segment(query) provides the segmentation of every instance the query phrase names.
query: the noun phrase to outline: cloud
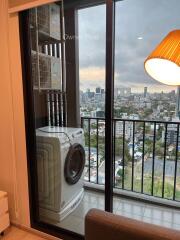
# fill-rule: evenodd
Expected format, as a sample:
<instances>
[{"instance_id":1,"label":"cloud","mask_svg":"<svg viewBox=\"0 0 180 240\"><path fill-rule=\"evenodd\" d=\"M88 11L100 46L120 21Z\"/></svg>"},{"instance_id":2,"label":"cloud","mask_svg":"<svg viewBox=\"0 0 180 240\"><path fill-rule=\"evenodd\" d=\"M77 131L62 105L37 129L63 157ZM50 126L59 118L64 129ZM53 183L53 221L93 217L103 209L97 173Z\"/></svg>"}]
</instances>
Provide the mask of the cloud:
<instances>
[{"instance_id":1,"label":"cloud","mask_svg":"<svg viewBox=\"0 0 180 240\"><path fill-rule=\"evenodd\" d=\"M97 83L100 82L105 81L105 68L95 67L89 67L87 68L81 68L79 73L80 75L80 81L96 81Z\"/></svg>"},{"instance_id":2,"label":"cloud","mask_svg":"<svg viewBox=\"0 0 180 240\"><path fill-rule=\"evenodd\" d=\"M161 40L173 29L179 28L180 17L179 13L180 5L180 0L158 0L158 4L156 0L139 0L133 1L128 0L116 2L116 35L115 58L115 86L125 86L139 89L142 86L149 86L152 88L157 89L168 89L168 87L157 82L147 75L144 69L144 62L146 58ZM102 87L105 87L105 69L106 31L106 11L105 4L97 7L92 7L85 9L79 11L79 50L80 82L84 89L96 87L102 84ZM138 41L138 37L142 37L142 39ZM173 88L169 87L170 91Z\"/></svg>"},{"instance_id":3,"label":"cloud","mask_svg":"<svg viewBox=\"0 0 180 240\"><path fill-rule=\"evenodd\" d=\"M105 67L88 67L86 68L80 68L79 74L80 82L80 88L84 90L86 90L88 88L93 89L97 87L98 86L105 88ZM115 73L115 78L116 80L119 76L119 75L116 71Z\"/></svg>"}]
</instances>

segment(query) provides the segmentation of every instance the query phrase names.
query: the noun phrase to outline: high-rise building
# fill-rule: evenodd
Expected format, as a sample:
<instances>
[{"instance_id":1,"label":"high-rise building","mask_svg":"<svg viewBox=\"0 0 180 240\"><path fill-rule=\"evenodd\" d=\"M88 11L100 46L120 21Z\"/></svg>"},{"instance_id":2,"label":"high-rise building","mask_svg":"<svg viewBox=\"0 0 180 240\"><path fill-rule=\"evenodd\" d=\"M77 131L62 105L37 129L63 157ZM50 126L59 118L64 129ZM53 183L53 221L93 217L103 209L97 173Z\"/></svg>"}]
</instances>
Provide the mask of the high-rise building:
<instances>
[{"instance_id":1,"label":"high-rise building","mask_svg":"<svg viewBox=\"0 0 180 240\"><path fill-rule=\"evenodd\" d=\"M168 145L169 144L176 144L177 140L177 124L168 124L167 129L167 134L166 136ZM163 130L162 133L162 141L164 141L165 137L165 130ZM180 134L179 137L180 139Z\"/></svg>"},{"instance_id":2,"label":"high-rise building","mask_svg":"<svg viewBox=\"0 0 180 240\"><path fill-rule=\"evenodd\" d=\"M85 95L86 93L87 98L93 98L95 93L90 91L90 89L87 89Z\"/></svg>"},{"instance_id":3,"label":"high-rise building","mask_svg":"<svg viewBox=\"0 0 180 240\"><path fill-rule=\"evenodd\" d=\"M101 89L101 94L104 94L105 92L105 90L103 89Z\"/></svg>"},{"instance_id":4,"label":"high-rise building","mask_svg":"<svg viewBox=\"0 0 180 240\"><path fill-rule=\"evenodd\" d=\"M144 87L144 98L148 97L147 96L147 89L148 91L147 87Z\"/></svg>"},{"instance_id":5,"label":"high-rise building","mask_svg":"<svg viewBox=\"0 0 180 240\"><path fill-rule=\"evenodd\" d=\"M95 96L94 96L96 101L101 101L102 100L102 96L101 93L96 93Z\"/></svg>"},{"instance_id":6,"label":"high-rise building","mask_svg":"<svg viewBox=\"0 0 180 240\"><path fill-rule=\"evenodd\" d=\"M98 87L96 89L96 94L100 94L101 93L101 89L102 88Z\"/></svg>"}]
</instances>

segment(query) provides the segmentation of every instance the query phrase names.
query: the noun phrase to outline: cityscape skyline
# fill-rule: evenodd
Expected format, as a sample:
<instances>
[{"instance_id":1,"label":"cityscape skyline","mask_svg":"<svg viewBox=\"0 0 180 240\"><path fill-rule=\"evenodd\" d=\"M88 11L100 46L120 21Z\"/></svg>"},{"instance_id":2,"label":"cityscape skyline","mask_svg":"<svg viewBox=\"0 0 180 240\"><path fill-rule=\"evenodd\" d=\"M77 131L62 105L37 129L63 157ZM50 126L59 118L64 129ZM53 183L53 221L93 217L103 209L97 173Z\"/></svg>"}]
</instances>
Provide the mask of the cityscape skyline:
<instances>
[{"instance_id":1,"label":"cityscape skyline","mask_svg":"<svg viewBox=\"0 0 180 240\"><path fill-rule=\"evenodd\" d=\"M153 120L174 121L179 121L179 111L176 92L173 90L166 93L162 91L163 92L153 93L149 92L148 87L144 87L140 93L133 93L131 88L125 87L126 88L116 88L114 91L114 116L118 118L133 119ZM96 117L105 117L105 91L102 87L98 87L92 91L92 90L88 89L84 92L85 91L80 91L80 108L81 116Z\"/></svg>"},{"instance_id":2,"label":"cityscape skyline","mask_svg":"<svg viewBox=\"0 0 180 240\"><path fill-rule=\"evenodd\" d=\"M141 87L139 86L138 88L127 86L124 87L124 86L115 87L114 90L124 88L131 88L131 92L132 94L135 93L135 94L138 93L143 93L144 91L144 87L147 87L148 90L146 90L150 93L159 93L163 92L165 93L169 93L173 91L177 92L177 87L175 86L164 86L164 88L160 87L158 91L157 87L152 87L147 85L145 86L141 86ZM91 91L95 91L95 89L101 87L99 88L105 89L105 86L103 87L97 84L98 85L94 85L96 86L90 88L91 87L83 88L80 86L80 91L86 92L89 89Z\"/></svg>"}]
</instances>

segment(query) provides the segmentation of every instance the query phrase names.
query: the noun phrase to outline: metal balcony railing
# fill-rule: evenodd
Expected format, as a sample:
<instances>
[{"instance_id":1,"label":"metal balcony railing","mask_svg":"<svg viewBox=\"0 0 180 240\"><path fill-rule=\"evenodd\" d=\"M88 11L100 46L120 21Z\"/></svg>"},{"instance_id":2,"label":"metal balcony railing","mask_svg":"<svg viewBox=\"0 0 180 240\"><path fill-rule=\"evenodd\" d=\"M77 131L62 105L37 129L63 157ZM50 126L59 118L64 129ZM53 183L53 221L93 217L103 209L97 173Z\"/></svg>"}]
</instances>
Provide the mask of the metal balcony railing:
<instances>
[{"instance_id":1,"label":"metal balcony railing","mask_svg":"<svg viewBox=\"0 0 180 240\"><path fill-rule=\"evenodd\" d=\"M114 130L113 139L113 156L114 168L113 166L114 179L113 183L115 189L127 190L133 192L175 201L180 201L180 158L179 153L180 149L179 140L179 122L146 121L142 120L120 119L113 119L113 126ZM85 147L86 155L85 176L85 180L92 183L104 185L105 180L105 160L104 156L105 150L105 122L104 118L94 118L82 117L81 120L85 135Z\"/></svg>"}]
</instances>

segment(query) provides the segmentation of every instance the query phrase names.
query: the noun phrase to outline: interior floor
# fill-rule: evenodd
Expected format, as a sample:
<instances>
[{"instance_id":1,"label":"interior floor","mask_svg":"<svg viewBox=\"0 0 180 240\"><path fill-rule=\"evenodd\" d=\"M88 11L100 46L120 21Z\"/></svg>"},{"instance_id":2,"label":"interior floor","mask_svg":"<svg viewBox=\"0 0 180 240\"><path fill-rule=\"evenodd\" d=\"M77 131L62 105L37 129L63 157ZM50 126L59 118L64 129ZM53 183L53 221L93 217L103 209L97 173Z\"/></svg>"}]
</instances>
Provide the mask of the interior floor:
<instances>
[{"instance_id":1,"label":"interior floor","mask_svg":"<svg viewBox=\"0 0 180 240\"><path fill-rule=\"evenodd\" d=\"M180 230L180 210L178 210L171 208L160 206L158 206L142 202L118 197L113 197L113 203L114 213L123 216L149 223L150 223L166 227L178 230ZM46 219L50 223L77 233L84 235L84 220L87 213L91 208L104 209L104 194L88 190L85 190L85 193L83 199L77 208L68 216L61 222L53 222Z\"/></svg>"},{"instance_id":2,"label":"interior floor","mask_svg":"<svg viewBox=\"0 0 180 240\"><path fill-rule=\"evenodd\" d=\"M42 237L32 233L18 228L13 226L10 227L6 230L5 231L3 236L0 236L0 239L3 240L40 240L51 239L55 239L53 240L57 239L57 238L49 236L47 237Z\"/></svg>"}]
</instances>

